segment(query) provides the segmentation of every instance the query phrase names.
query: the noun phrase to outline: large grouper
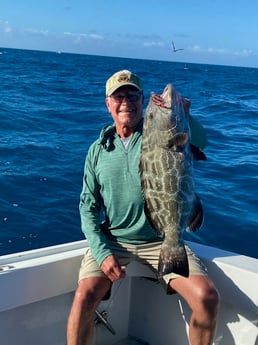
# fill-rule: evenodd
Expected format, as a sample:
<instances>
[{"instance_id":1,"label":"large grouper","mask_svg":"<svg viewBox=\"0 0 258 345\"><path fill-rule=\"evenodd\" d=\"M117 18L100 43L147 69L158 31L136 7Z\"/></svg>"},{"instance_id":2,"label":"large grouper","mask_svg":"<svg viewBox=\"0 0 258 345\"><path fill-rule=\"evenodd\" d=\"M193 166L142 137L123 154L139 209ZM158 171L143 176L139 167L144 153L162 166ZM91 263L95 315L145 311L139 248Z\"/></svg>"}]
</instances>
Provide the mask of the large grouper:
<instances>
[{"instance_id":1,"label":"large grouper","mask_svg":"<svg viewBox=\"0 0 258 345\"><path fill-rule=\"evenodd\" d=\"M152 92L144 117L142 140L142 149L139 166L142 186L145 202L145 212L148 219L158 236L162 238L162 242L158 267L158 276L160 277L172 272L187 277L189 276L189 266L183 238L183 233L186 229L192 231L196 231L201 225L203 221L203 209L199 198L195 192L194 186L193 169L193 155L191 150L190 139L191 135L189 125L189 114L185 111L184 104L184 99L172 84L168 84L161 95Z\"/></svg>"}]
</instances>

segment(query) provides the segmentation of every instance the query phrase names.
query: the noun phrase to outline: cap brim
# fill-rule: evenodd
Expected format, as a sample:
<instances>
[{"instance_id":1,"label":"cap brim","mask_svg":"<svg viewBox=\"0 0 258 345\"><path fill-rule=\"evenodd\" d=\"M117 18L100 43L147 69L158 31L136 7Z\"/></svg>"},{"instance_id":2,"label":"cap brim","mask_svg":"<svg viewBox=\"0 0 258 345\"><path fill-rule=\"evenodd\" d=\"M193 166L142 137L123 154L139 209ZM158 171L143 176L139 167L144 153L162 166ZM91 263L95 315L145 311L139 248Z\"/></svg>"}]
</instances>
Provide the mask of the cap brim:
<instances>
[{"instance_id":1,"label":"cap brim","mask_svg":"<svg viewBox=\"0 0 258 345\"><path fill-rule=\"evenodd\" d=\"M139 90L139 91L143 91L142 90L140 87L133 83L127 82L126 82L121 85L119 85L110 89L108 93L105 95L109 97L110 96L117 90L122 87L127 86L131 86Z\"/></svg>"}]
</instances>

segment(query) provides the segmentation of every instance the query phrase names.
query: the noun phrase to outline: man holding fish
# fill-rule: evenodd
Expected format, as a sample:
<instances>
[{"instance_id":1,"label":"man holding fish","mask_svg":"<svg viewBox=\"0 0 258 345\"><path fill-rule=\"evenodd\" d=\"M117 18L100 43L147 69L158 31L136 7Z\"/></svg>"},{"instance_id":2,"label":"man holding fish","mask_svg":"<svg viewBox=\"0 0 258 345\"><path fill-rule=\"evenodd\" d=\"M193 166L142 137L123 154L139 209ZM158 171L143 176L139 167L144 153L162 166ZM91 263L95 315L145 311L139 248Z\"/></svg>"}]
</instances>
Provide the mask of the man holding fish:
<instances>
[{"instance_id":1,"label":"man holding fish","mask_svg":"<svg viewBox=\"0 0 258 345\"><path fill-rule=\"evenodd\" d=\"M213 283L208 277L205 267L183 240L183 233L187 228L193 232L201 226L203 218L201 202L194 190L192 163L193 159L206 159L202 150L206 144L205 134L202 126L189 115L190 101L182 97L171 84L167 85L161 95L152 94L143 119L142 114L144 100L142 82L137 75L127 70L122 70L113 75L106 81L106 106L114 121L114 125L104 127L99 138L91 145L86 158L82 190L80 200L80 210L82 229L89 243L89 247L82 262L79 274L79 281L68 321L67 334L67 345L92 345L95 310L102 299L109 298L112 282L126 277L126 267L131 261L136 260L148 266L165 288L167 294L178 293L185 299L192 311L189 329L189 341L191 345L208 345L212 344L215 333L219 301L219 295Z\"/></svg>"}]
</instances>

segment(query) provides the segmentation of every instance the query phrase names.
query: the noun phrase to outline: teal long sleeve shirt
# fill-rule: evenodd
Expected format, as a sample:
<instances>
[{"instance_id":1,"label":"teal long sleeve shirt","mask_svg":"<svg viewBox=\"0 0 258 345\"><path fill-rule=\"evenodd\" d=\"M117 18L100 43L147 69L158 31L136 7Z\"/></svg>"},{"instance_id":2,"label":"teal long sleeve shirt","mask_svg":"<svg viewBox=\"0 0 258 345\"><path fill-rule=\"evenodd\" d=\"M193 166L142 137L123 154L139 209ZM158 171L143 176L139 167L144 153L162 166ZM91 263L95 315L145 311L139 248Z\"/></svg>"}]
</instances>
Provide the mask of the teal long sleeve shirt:
<instances>
[{"instance_id":1,"label":"teal long sleeve shirt","mask_svg":"<svg viewBox=\"0 0 258 345\"><path fill-rule=\"evenodd\" d=\"M103 128L99 138L90 146L85 163L82 191L80 197L80 203L79 207L80 211L82 230L87 239L93 255L99 265L100 265L106 257L112 254L108 239L113 238L120 242L136 244L141 244L160 240L148 221L144 211L144 199L141 187L139 171L139 164L142 141L142 121L137 131L134 133L127 150L125 148L119 136L116 134L114 126L110 126ZM190 116L190 125L192 136L191 143L202 149L206 146L207 142L204 128L197 121ZM104 215L105 222L105 226L101 226L101 215Z\"/></svg>"},{"instance_id":2,"label":"teal long sleeve shirt","mask_svg":"<svg viewBox=\"0 0 258 345\"><path fill-rule=\"evenodd\" d=\"M144 208L144 201L140 183L139 168L139 163L142 139L141 134L141 129L135 132L126 151L120 138L116 133L112 126L103 130L100 139L94 142L89 149L86 159L84 172L83 187L80 198L80 212L82 228L90 246L93 256L100 266L106 257L112 254L107 239L114 237L117 241L136 244L141 244L158 240L158 237L150 225L145 215ZM101 222L101 213L104 213L106 222L104 227L100 226Z\"/></svg>"}]
</instances>

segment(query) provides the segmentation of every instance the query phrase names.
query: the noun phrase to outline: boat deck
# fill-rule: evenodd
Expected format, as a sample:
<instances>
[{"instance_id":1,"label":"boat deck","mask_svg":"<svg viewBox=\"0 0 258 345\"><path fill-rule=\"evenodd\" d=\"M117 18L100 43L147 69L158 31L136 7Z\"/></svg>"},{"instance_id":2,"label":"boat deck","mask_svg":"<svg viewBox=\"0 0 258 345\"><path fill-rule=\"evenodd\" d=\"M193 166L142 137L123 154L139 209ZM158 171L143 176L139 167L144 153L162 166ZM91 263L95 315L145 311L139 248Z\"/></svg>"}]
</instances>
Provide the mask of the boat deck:
<instances>
[{"instance_id":1,"label":"boat deck","mask_svg":"<svg viewBox=\"0 0 258 345\"><path fill-rule=\"evenodd\" d=\"M130 337L126 338L114 344L115 345L151 345L151 344L141 339L134 337Z\"/></svg>"}]
</instances>

